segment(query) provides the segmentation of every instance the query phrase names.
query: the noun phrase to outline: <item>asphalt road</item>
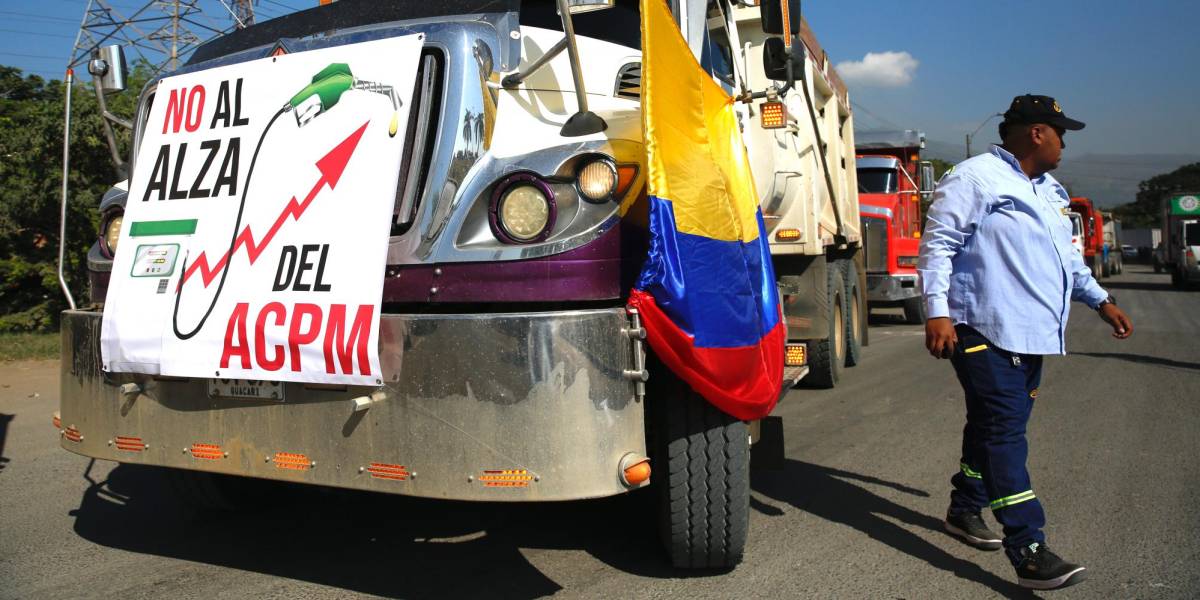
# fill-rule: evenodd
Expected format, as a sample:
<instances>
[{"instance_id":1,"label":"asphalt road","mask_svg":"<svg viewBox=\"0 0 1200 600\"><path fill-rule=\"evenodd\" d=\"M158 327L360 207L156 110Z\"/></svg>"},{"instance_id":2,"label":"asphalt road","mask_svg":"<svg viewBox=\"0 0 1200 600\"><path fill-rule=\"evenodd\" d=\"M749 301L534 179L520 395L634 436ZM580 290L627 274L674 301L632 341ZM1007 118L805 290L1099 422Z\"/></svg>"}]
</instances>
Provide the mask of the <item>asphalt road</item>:
<instances>
[{"instance_id":1,"label":"asphalt road","mask_svg":"<svg viewBox=\"0 0 1200 600\"><path fill-rule=\"evenodd\" d=\"M49 417L57 405L57 362L9 363L0 371L0 598L148 598L535 597L553 594L569 597L971 598L1023 597L1002 554L978 552L941 533L940 522L948 500L948 479L956 468L964 408L951 368L925 354L921 329L878 314L864 359L835 391L794 390L776 412L785 418L787 460L783 470L755 472L749 547L744 564L728 574L689 574L665 567L641 497L544 505L442 503L362 493L305 490L295 502L258 515L196 515L179 509L154 470L90 461L60 449ZM1069 332L1069 356L1049 359L1030 429L1033 486L1048 511L1048 543L1063 555L1090 567L1090 580L1074 588L1044 594L1061 598L1200 598L1200 291L1174 292L1166 277L1132 265L1124 275L1104 281L1136 323L1133 339L1116 341L1090 309L1076 304Z\"/></svg>"}]
</instances>

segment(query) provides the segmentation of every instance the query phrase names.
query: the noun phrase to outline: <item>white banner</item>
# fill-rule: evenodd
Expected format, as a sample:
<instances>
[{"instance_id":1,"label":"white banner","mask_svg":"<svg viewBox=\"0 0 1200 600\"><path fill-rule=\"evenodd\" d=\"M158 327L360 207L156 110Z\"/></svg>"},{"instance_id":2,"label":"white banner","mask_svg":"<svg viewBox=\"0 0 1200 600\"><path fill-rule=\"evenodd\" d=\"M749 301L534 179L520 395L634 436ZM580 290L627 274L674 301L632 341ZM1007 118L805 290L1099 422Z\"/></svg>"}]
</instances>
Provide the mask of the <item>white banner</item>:
<instances>
[{"instance_id":1,"label":"white banner","mask_svg":"<svg viewBox=\"0 0 1200 600\"><path fill-rule=\"evenodd\" d=\"M378 335L385 260L409 108L423 40L416 35L273 57L166 78L158 86L139 149L107 295L102 328L102 365L106 371L200 377L374 385L381 382Z\"/></svg>"}]
</instances>

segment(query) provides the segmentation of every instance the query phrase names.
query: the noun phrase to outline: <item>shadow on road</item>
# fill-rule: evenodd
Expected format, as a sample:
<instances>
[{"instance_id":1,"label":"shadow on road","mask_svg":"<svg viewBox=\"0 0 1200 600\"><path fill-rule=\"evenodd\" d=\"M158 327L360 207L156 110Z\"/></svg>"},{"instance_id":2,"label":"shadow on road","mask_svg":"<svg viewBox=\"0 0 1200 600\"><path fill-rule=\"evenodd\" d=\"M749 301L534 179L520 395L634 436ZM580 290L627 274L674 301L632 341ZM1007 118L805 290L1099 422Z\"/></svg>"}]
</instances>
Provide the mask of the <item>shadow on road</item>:
<instances>
[{"instance_id":1,"label":"shadow on road","mask_svg":"<svg viewBox=\"0 0 1200 600\"><path fill-rule=\"evenodd\" d=\"M16 416L11 414L0 413L0 472L2 472L10 460L10 459L4 456L4 451L9 424Z\"/></svg>"},{"instance_id":2,"label":"shadow on road","mask_svg":"<svg viewBox=\"0 0 1200 600\"><path fill-rule=\"evenodd\" d=\"M1152 365L1175 369L1192 370L1200 370L1200 363L1179 361L1158 357L1135 354L1125 353L1087 352L1071 352L1070 355L1079 355L1100 358L1109 358L1142 364Z\"/></svg>"},{"instance_id":3,"label":"shadow on road","mask_svg":"<svg viewBox=\"0 0 1200 600\"><path fill-rule=\"evenodd\" d=\"M1178 292L1183 291L1171 285L1169 279L1161 281L1117 281L1106 279L1100 283L1107 290L1126 290Z\"/></svg>"},{"instance_id":4,"label":"shadow on road","mask_svg":"<svg viewBox=\"0 0 1200 600\"><path fill-rule=\"evenodd\" d=\"M820 518L851 527L875 540L962 578L981 584L1009 598L1028 598L1035 597L1014 582L1000 577L967 560L952 555L889 520L893 519L938 533L943 532L941 519L920 513L882 497L857 484L862 483L887 487L913 496L928 497L928 493L896 483L841 470L788 459L783 471L757 473L753 486L755 491L773 499L784 502ZM779 515L778 509L752 499L752 507L768 515Z\"/></svg>"},{"instance_id":5,"label":"shadow on road","mask_svg":"<svg viewBox=\"0 0 1200 600\"><path fill-rule=\"evenodd\" d=\"M642 576L670 578L720 575L671 569L656 540L651 498L644 492L592 501L541 503L475 503L428 500L381 494L300 486L289 503L259 512L229 513L194 513L180 507L159 468L125 464L115 467L104 482L83 474L90 484L73 516L77 533L85 539L107 547L222 566L388 597L422 598L479 597L534 598L552 594L563 588L526 559L520 548L582 550L617 569Z\"/></svg>"}]
</instances>

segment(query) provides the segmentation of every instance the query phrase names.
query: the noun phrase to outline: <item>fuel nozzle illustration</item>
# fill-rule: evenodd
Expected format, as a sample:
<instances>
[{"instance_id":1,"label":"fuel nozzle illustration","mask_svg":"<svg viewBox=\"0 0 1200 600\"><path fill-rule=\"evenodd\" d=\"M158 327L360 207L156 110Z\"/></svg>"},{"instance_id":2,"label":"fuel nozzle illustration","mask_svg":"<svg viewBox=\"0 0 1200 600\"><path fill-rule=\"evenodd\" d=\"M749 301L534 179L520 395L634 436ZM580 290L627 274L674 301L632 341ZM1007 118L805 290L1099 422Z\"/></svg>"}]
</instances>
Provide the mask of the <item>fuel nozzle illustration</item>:
<instances>
[{"instance_id":1,"label":"fuel nozzle illustration","mask_svg":"<svg viewBox=\"0 0 1200 600\"><path fill-rule=\"evenodd\" d=\"M393 86L371 81L362 80L354 77L348 65L344 63L332 63L313 76L311 83L291 98L285 109L293 110L298 126L302 127L337 104L344 93L350 90L361 90L381 94L391 99L394 111L389 126L389 135L394 137L398 130L398 119L401 102Z\"/></svg>"}]
</instances>

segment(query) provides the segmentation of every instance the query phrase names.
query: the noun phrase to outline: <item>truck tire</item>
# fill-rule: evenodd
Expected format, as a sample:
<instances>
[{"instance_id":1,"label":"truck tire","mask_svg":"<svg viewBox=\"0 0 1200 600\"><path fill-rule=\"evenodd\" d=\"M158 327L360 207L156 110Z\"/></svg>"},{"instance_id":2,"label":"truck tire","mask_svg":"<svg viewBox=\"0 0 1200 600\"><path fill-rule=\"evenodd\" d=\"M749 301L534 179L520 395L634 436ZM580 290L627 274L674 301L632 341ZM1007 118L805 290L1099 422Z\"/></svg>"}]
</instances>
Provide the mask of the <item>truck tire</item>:
<instances>
[{"instance_id":1,"label":"truck tire","mask_svg":"<svg viewBox=\"0 0 1200 600\"><path fill-rule=\"evenodd\" d=\"M1179 268L1176 267L1171 270L1171 284L1173 288L1178 289L1183 289L1185 286L1185 281L1181 272Z\"/></svg>"},{"instance_id":2,"label":"truck tire","mask_svg":"<svg viewBox=\"0 0 1200 600\"><path fill-rule=\"evenodd\" d=\"M165 475L173 491L182 502L194 509L202 511L228 511L232 512L259 509L275 503L282 496L280 492L284 484L269 480L182 469L164 468Z\"/></svg>"},{"instance_id":3,"label":"truck tire","mask_svg":"<svg viewBox=\"0 0 1200 600\"><path fill-rule=\"evenodd\" d=\"M1113 274L1113 268L1109 261L1105 260L1102 261L1101 274L1102 277L1107 278Z\"/></svg>"},{"instance_id":4,"label":"truck tire","mask_svg":"<svg viewBox=\"0 0 1200 600\"><path fill-rule=\"evenodd\" d=\"M750 455L749 432L746 423L720 411L684 383L661 370L655 374L661 385L650 388L659 392L654 400L653 462L659 465L653 485L657 488L659 534L674 567L692 569L730 569L741 562L748 533L750 486Z\"/></svg>"},{"instance_id":5,"label":"truck tire","mask_svg":"<svg viewBox=\"0 0 1200 600\"><path fill-rule=\"evenodd\" d=\"M1094 279L1098 280L1102 278L1101 260L1099 255L1093 255L1092 259L1090 263L1090 268Z\"/></svg>"},{"instance_id":6,"label":"truck tire","mask_svg":"<svg viewBox=\"0 0 1200 600\"><path fill-rule=\"evenodd\" d=\"M905 299L903 307L904 310L905 322L912 325L920 325L925 323L926 317L925 305L921 296Z\"/></svg>"},{"instance_id":7,"label":"truck tire","mask_svg":"<svg viewBox=\"0 0 1200 600\"><path fill-rule=\"evenodd\" d=\"M801 381L808 386L827 389L834 387L840 377L846 354L845 327L846 301L845 280L837 262L830 262L827 267L828 311L829 332L827 339L813 341L810 346L809 374Z\"/></svg>"},{"instance_id":8,"label":"truck tire","mask_svg":"<svg viewBox=\"0 0 1200 600\"><path fill-rule=\"evenodd\" d=\"M863 309L864 305L859 286L859 278L857 268L854 262L850 260L838 261L844 275L844 284L846 292L845 333L846 344L845 367L854 367L861 359L864 323L865 314Z\"/></svg>"},{"instance_id":9,"label":"truck tire","mask_svg":"<svg viewBox=\"0 0 1200 600\"><path fill-rule=\"evenodd\" d=\"M1123 274L1123 256L1119 256L1117 260L1117 268L1116 272L1118 275Z\"/></svg>"}]
</instances>

